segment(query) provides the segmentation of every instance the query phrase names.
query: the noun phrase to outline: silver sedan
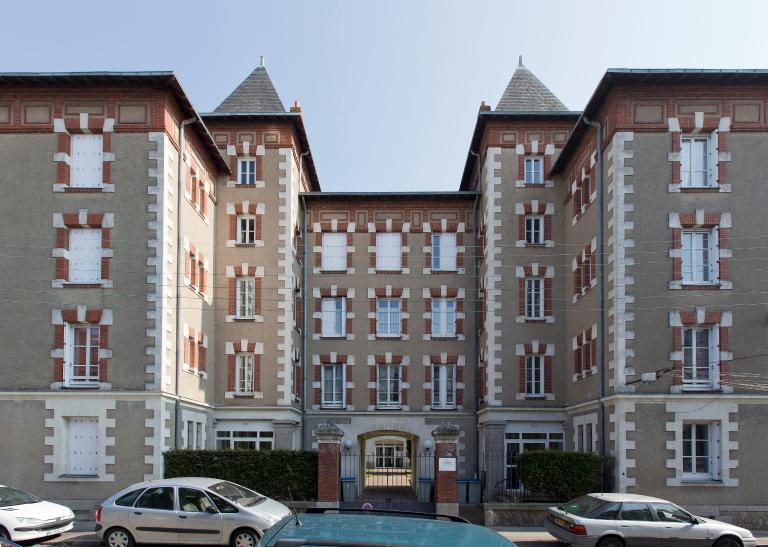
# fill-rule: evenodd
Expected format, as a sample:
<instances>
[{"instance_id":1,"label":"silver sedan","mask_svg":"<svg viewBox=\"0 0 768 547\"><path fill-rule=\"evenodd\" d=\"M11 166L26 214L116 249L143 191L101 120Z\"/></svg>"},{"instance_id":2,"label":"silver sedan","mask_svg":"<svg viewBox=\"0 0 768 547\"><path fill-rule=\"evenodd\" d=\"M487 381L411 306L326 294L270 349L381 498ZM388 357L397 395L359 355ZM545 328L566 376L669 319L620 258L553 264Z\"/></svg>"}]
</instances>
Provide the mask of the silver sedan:
<instances>
[{"instance_id":1,"label":"silver sedan","mask_svg":"<svg viewBox=\"0 0 768 547\"><path fill-rule=\"evenodd\" d=\"M169 479L139 483L125 489L106 500L96 511L96 530L108 547L133 547L135 543L170 544L207 544L230 545L234 547L255 547L264 531L291 512L285 505L237 484L218 479L194 477Z\"/></svg>"},{"instance_id":2,"label":"silver sedan","mask_svg":"<svg viewBox=\"0 0 768 547\"><path fill-rule=\"evenodd\" d=\"M547 531L560 541L579 547L752 547L757 545L757 541L749 530L726 523L693 515L674 504L662 499L639 495L610 493L606 494L590 494L576 499L557 507L551 507L545 524Z\"/></svg>"}]
</instances>

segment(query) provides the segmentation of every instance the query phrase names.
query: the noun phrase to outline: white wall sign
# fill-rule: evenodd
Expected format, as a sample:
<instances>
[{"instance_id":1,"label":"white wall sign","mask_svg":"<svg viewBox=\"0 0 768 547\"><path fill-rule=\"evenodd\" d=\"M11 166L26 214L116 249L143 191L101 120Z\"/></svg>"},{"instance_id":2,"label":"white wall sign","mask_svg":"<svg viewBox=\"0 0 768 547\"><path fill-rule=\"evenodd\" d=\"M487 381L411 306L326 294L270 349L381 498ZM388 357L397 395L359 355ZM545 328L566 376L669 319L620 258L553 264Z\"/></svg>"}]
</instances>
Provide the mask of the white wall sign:
<instances>
[{"instance_id":1,"label":"white wall sign","mask_svg":"<svg viewBox=\"0 0 768 547\"><path fill-rule=\"evenodd\" d=\"M456 471L456 458L439 458L439 465L438 467L439 471Z\"/></svg>"}]
</instances>

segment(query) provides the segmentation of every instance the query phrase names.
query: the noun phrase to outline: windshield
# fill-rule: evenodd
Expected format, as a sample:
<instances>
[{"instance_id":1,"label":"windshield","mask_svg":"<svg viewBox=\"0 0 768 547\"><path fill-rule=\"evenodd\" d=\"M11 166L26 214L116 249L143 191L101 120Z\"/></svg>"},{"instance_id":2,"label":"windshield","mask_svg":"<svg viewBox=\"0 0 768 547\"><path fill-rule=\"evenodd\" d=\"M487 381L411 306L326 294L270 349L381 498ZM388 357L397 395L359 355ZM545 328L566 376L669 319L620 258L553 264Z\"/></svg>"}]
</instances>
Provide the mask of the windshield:
<instances>
[{"instance_id":1,"label":"windshield","mask_svg":"<svg viewBox=\"0 0 768 547\"><path fill-rule=\"evenodd\" d=\"M41 500L25 492L13 488L0 486L0 507L5 507L17 505L30 504L40 502Z\"/></svg>"},{"instance_id":2,"label":"windshield","mask_svg":"<svg viewBox=\"0 0 768 547\"><path fill-rule=\"evenodd\" d=\"M225 481L212 485L209 489L213 492L238 505L245 507L251 507L265 500L265 497L249 489L227 481Z\"/></svg>"},{"instance_id":3,"label":"windshield","mask_svg":"<svg viewBox=\"0 0 768 547\"><path fill-rule=\"evenodd\" d=\"M578 516L586 516L594 513L608 502L589 496L582 496L566 503L560 508L564 511L570 514Z\"/></svg>"}]
</instances>

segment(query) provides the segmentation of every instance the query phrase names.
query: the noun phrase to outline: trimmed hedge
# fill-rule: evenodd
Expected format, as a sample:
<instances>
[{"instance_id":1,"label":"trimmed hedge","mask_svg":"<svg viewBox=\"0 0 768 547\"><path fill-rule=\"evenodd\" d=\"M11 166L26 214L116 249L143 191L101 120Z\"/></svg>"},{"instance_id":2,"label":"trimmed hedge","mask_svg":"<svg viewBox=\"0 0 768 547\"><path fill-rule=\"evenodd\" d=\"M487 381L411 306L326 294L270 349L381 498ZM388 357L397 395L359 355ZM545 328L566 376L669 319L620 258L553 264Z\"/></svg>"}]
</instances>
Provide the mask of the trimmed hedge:
<instances>
[{"instance_id":1,"label":"trimmed hedge","mask_svg":"<svg viewBox=\"0 0 768 547\"><path fill-rule=\"evenodd\" d=\"M164 453L166 478L196 476L218 478L231 481L245 486L274 499L313 500L317 499L317 453L312 451L268 450L261 451L249 450L172 450Z\"/></svg>"},{"instance_id":2,"label":"trimmed hedge","mask_svg":"<svg viewBox=\"0 0 768 547\"><path fill-rule=\"evenodd\" d=\"M607 476L612 464L612 458L602 458L591 453L569 452L549 450L527 452L518 456L517 464L521 474L521 479L526 489L543 494L552 500L565 501L578 497L591 492L600 492L602 488L611 489L603 485L603 477Z\"/></svg>"}]
</instances>

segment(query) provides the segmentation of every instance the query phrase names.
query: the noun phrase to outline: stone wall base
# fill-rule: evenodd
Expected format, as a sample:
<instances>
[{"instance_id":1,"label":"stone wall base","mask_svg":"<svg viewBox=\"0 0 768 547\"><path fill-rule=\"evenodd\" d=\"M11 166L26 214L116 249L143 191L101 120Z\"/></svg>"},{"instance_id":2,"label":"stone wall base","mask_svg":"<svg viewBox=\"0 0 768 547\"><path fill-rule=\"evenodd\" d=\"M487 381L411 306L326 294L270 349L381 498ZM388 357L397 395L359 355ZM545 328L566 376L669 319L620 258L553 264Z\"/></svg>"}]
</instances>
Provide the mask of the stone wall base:
<instances>
[{"instance_id":1,"label":"stone wall base","mask_svg":"<svg viewBox=\"0 0 768 547\"><path fill-rule=\"evenodd\" d=\"M439 514L448 515L452 515L459 516L459 503L435 503L435 513Z\"/></svg>"},{"instance_id":2,"label":"stone wall base","mask_svg":"<svg viewBox=\"0 0 768 547\"><path fill-rule=\"evenodd\" d=\"M752 530L768 530L768 506L748 505L704 505L700 506L692 505L686 505L685 508L689 511L699 516L707 518L711 518L732 524Z\"/></svg>"},{"instance_id":3,"label":"stone wall base","mask_svg":"<svg viewBox=\"0 0 768 547\"><path fill-rule=\"evenodd\" d=\"M485 503L483 506L485 521L485 525L489 527L542 527L548 515L548 508L554 504L538 503Z\"/></svg>"}]
</instances>

